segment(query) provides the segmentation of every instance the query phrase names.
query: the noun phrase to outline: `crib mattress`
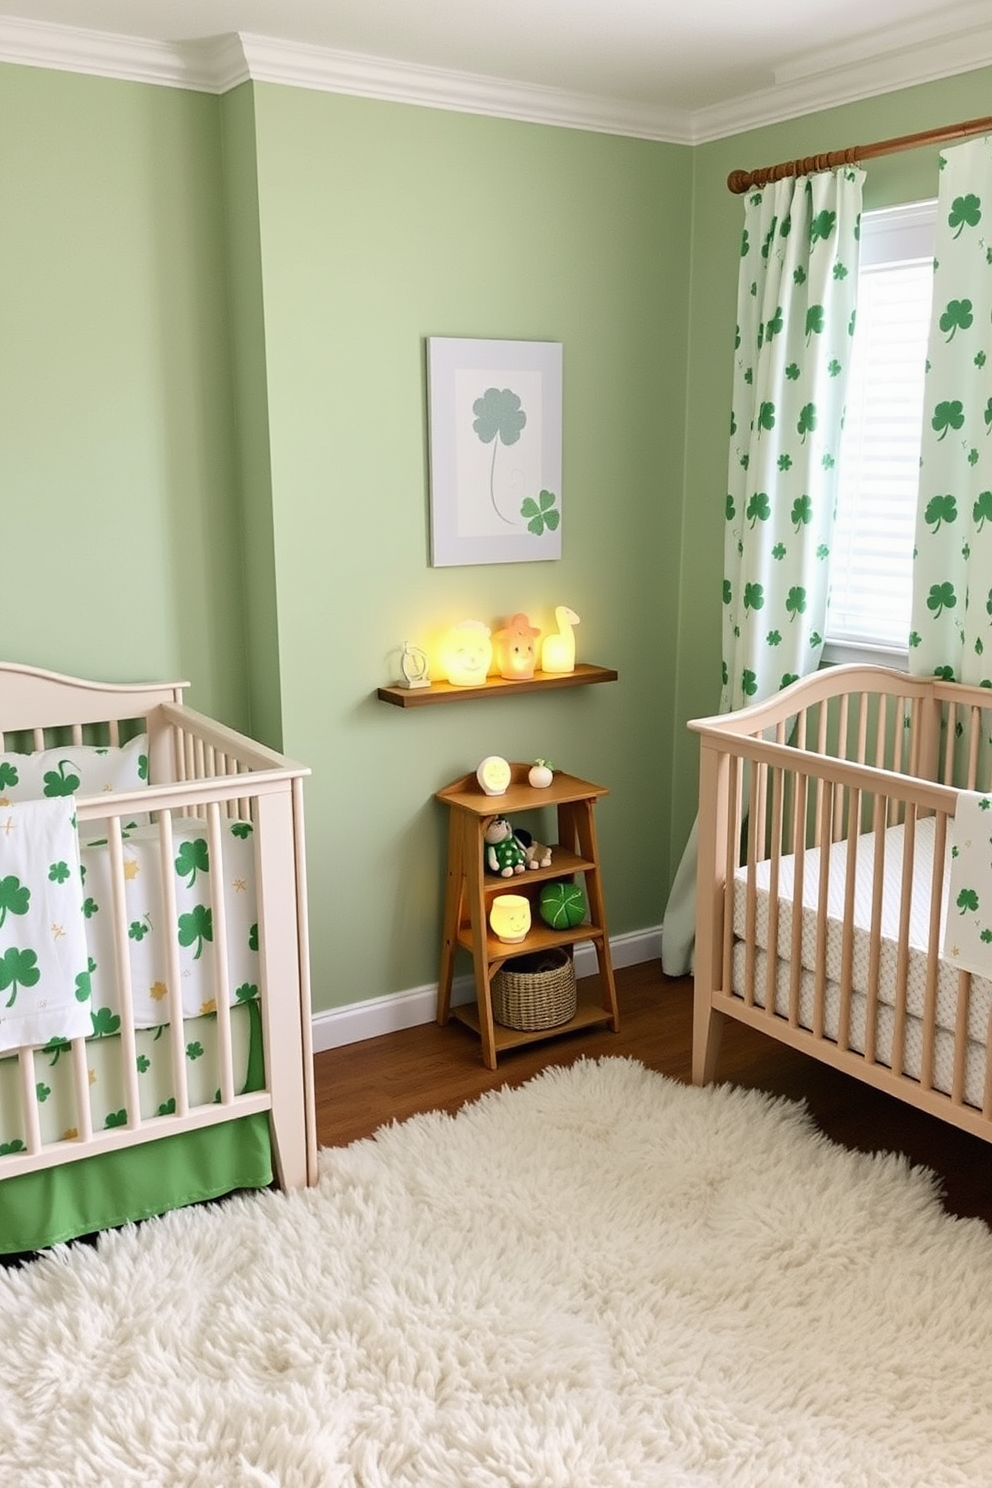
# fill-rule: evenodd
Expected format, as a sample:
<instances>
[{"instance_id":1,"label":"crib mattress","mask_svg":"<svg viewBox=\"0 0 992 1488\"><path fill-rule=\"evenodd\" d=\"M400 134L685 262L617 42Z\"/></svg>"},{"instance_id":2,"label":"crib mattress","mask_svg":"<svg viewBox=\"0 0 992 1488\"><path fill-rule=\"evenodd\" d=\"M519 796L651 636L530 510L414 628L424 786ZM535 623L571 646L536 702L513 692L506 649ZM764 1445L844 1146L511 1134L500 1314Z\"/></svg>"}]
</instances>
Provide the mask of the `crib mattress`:
<instances>
[{"instance_id":1,"label":"crib mattress","mask_svg":"<svg viewBox=\"0 0 992 1488\"><path fill-rule=\"evenodd\" d=\"M934 849L934 820L931 816L916 822L908 943L907 1015L918 1020L923 1018ZM902 909L902 877L905 833L902 824L885 830L878 993L880 1004L891 1009L895 1003L898 934ZM867 832L859 838L856 862L852 946L852 990L863 997L869 990L869 956L876 834ZM845 840L830 846L826 944L824 966L827 981L836 986L840 983L848 846ZM804 855L800 961L804 970L814 974L818 966L816 909L819 893L820 849L811 848ZM791 959L795 860L790 854L779 859L779 916L775 952L786 967ZM992 980L972 975L967 1036L984 1046L992 1007ZM960 972L943 960L938 968L936 1026L953 1033L956 1018ZM770 861L756 863L754 944L761 951L769 951ZM739 941L746 940L746 867L734 874L733 932ZM940 936L941 944L948 896L949 867L944 876ZM739 981L735 972L735 991L743 987L743 959Z\"/></svg>"},{"instance_id":2,"label":"crib mattress","mask_svg":"<svg viewBox=\"0 0 992 1488\"><path fill-rule=\"evenodd\" d=\"M986 1052L983 1038L967 1039L963 1097L966 1103L981 1109L984 1093ZM952 1032L938 1025L934 1035L932 1081L935 1089L947 1095L952 1093L954 1062L954 1042ZM923 1071L924 1031L922 1019L910 1013L905 1020L902 1068L904 1074L918 1081ZM881 1001L877 1007L875 1027L875 1055L877 1062L891 1068L895 1017L891 1003ZM864 1054L868 999L861 991L853 990L851 1000L849 1046L857 1053ZM840 986L829 979L824 986L824 1037L836 1043L839 1026ZM808 1029L813 1025L815 973L804 967L800 975L798 1016L800 1025ZM781 1016L788 1017L792 965L780 958L775 965L774 1009ZM762 1007L766 1006L768 955L763 949L756 952L755 1002ZM746 947L739 941L733 951L733 986L738 991L744 986Z\"/></svg>"}]
</instances>

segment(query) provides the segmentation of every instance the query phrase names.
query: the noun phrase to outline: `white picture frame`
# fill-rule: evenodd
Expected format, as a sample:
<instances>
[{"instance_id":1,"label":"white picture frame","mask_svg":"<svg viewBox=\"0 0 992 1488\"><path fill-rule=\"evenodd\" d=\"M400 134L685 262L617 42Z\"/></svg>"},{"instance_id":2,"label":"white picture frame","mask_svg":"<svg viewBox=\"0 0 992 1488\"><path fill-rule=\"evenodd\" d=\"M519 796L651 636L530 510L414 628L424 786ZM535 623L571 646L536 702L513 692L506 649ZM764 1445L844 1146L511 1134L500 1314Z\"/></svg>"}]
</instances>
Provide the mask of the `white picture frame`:
<instances>
[{"instance_id":1,"label":"white picture frame","mask_svg":"<svg viewBox=\"0 0 992 1488\"><path fill-rule=\"evenodd\" d=\"M553 560L562 557L562 344L557 342L428 337L427 364L432 567Z\"/></svg>"}]
</instances>

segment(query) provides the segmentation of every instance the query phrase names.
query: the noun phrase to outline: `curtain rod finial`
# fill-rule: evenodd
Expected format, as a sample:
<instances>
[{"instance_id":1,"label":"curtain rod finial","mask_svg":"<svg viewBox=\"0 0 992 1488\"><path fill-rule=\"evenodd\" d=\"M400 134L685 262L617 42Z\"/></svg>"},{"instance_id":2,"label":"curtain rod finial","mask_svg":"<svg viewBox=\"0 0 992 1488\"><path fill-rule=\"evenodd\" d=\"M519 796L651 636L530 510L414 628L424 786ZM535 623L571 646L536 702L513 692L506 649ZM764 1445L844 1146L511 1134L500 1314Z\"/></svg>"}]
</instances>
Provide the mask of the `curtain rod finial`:
<instances>
[{"instance_id":1,"label":"curtain rod finial","mask_svg":"<svg viewBox=\"0 0 992 1488\"><path fill-rule=\"evenodd\" d=\"M751 183L751 173L743 170L738 169L733 171L728 175L727 182L728 189L735 194L742 194L748 190Z\"/></svg>"}]
</instances>

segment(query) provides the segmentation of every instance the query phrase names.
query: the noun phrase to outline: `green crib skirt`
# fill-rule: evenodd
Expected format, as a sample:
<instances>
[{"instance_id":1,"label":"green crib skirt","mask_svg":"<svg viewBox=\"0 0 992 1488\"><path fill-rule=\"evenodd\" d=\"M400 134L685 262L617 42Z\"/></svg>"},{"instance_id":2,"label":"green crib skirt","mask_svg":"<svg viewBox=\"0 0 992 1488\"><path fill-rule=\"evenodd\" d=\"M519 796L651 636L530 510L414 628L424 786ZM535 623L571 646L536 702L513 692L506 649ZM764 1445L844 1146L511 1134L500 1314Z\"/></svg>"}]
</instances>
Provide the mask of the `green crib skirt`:
<instances>
[{"instance_id":1,"label":"green crib skirt","mask_svg":"<svg viewBox=\"0 0 992 1488\"><path fill-rule=\"evenodd\" d=\"M113 1152L102 1153L53 1168L0 1180L0 1256L39 1250L67 1240L244 1189L267 1187L273 1179L268 1115L262 1112ZM245 1091L258 1090L264 1083L260 1014L252 1003L250 1049Z\"/></svg>"}]
</instances>

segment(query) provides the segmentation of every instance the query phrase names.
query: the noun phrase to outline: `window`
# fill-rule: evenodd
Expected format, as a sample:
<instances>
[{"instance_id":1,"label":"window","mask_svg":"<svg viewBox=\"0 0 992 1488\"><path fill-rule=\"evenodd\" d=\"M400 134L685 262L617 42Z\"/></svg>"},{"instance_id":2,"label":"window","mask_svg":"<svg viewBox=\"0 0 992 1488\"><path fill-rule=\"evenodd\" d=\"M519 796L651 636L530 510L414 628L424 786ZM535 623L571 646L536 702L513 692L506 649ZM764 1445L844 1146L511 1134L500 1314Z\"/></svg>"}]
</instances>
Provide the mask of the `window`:
<instances>
[{"instance_id":1,"label":"window","mask_svg":"<svg viewBox=\"0 0 992 1488\"><path fill-rule=\"evenodd\" d=\"M924 381L932 292L936 201L927 201L863 214L856 325L844 428L840 447L837 515L831 559L831 587L826 624L827 660L865 659L864 651L906 655L910 625L912 568L924 398Z\"/></svg>"}]
</instances>

